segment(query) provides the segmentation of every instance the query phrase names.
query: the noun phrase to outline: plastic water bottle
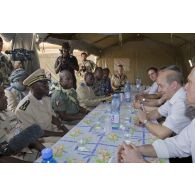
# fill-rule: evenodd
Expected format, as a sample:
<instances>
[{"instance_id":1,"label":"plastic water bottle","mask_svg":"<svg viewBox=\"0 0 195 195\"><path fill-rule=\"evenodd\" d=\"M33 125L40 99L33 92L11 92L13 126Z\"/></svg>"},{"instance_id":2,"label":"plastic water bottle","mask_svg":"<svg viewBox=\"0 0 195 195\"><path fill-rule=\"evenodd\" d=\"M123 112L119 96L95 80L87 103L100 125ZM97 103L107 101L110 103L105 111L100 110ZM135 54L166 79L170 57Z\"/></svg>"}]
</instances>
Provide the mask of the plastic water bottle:
<instances>
[{"instance_id":1,"label":"plastic water bottle","mask_svg":"<svg viewBox=\"0 0 195 195\"><path fill-rule=\"evenodd\" d=\"M126 102L130 102L131 100L131 88L130 83L131 82L127 81L124 87L124 92L125 100Z\"/></svg>"},{"instance_id":2,"label":"plastic water bottle","mask_svg":"<svg viewBox=\"0 0 195 195\"><path fill-rule=\"evenodd\" d=\"M136 87L138 91L140 90L141 86L141 79L137 77L136 80Z\"/></svg>"},{"instance_id":3,"label":"plastic water bottle","mask_svg":"<svg viewBox=\"0 0 195 195\"><path fill-rule=\"evenodd\" d=\"M111 116L112 128L118 129L120 125L120 99L119 94L114 94L112 99L111 110L112 108L111 112Z\"/></svg>"},{"instance_id":4,"label":"plastic water bottle","mask_svg":"<svg viewBox=\"0 0 195 195\"><path fill-rule=\"evenodd\" d=\"M104 130L106 135L110 133L111 133L112 129L112 123L111 118L111 114L110 113L106 115L105 120Z\"/></svg>"},{"instance_id":5,"label":"plastic water bottle","mask_svg":"<svg viewBox=\"0 0 195 195\"><path fill-rule=\"evenodd\" d=\"M41 151L42 157L42 163L57 163L57 162L53 157L53 153L51 148L46 148Z\"/></svg>"}]
</instances>

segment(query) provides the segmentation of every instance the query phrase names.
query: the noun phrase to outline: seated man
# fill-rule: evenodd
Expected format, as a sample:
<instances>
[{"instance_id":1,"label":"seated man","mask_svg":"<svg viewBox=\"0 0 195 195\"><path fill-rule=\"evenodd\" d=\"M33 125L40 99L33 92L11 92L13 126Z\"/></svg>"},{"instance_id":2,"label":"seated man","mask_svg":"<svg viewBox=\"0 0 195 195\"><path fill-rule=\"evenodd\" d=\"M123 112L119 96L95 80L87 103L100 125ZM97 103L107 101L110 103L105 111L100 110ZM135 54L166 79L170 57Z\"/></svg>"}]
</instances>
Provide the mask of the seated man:
<instances>
[{"instance_id":1,"label":"seated man","mask_svg":"<svg viewBox=\"0 0 195 195\"><path fill-rule=\"evenodd\" d=\"M28 75L27 72L23 69L21 68L17 68L19 69L14 70L11 74L9 78L10 82L10 87L6 88L5 91L5 95L7 96L8 100L8 110L15 112L15 110L18 104L28 93L27 87L23 85L24 78L25 80Z\"/></svg>"},{"instance_id":2,"label":"seated man","mask_svg":"<svg viewBox=\"0 0 195 195\"><path fill-rule=\"evenodd\" d=\"M152 111L147 114L146 112L140 110L138 114L138 120L145 125L149 132L162 139L164 139L172 135L172 133L179 134L181 130L185 127L190 124L190 120L189 118L185 116L186 104L185 105L186 98L186 94L183 87L182 86L183 82L183 78L182 73L171 70L167 70L160 73L157 79L157 82L159 86L159 90L167 100L165 104L164 104L156 110ZM166 117L165 121L162 125L156 124L150 121L151 120L155 120L161 118L162 116Z\"/></svg>"},{"instance_id":3,"label":"seated man","mask_svg":"<svg viewBox=\"0 0 195 195\"><path fill-rule=\"evenodd\" d=\"M104 68L103 71L103 81L105 88L105 95L108 95L112 93L111 81L109 77L110 70L108 68Z\"/></svg>"},{"instance_id":4,"label":"seated man","mask_svg":"<svg viewBox=\"0 0 195 195\"><path fill-rule=\"evenodd\" d=\"M60 87L56 88L52 95L52 105L53 109L55 112L59 117L59 118L67 124L73 125L77 124L80 120L84 118L84 117L88 112L88 111L80 106L77 98L77 94L74 88L73 87L73 81L72 74L68 71L65 70L61 71L59 75L60 79L59 83Z\"/></svg>"},{"instance_id":5,"label":"seated man","mask_svg":"<svg viewBox=\"0 0 195 195\"><path fill-rule=\"evenodd\" d=\"M186 111L187 116L190 116L192 120L190 124L182 130L180 134L174 137L168 138L164 140L159 139L155 141L152 145L146 145L135 147L135 146L123 144L123 145L119 147L118 154L118 162L124 162L128 163L133 162L131 163L142 162L148 162L142 157L145 156L155 157L162 158L169 158L178 157L180 158L192 156L192 161L195 162L195 118L194 120L195 114L195 68L193 68L189 76L188 77L188 82L185 87L187 95L187 100L190 107L189 106L190 113L188 113L188 108Z\"/></svg>"},{"instance_id":6,"label":"seated man","mask_svg":"<svg viewBox=\"0 0 195 195\"><path fill-rule=\"evenodd\" d=\"M92 88L92 87L94 83L94 77L93 73L86 73L84 79L85 79L85 83L81 83L77 90L78 99L81 106L91 111L94 108L101 102L104 101L109 100L112 98L110 97L105 97L95 96L94 92Z\"/></svg>"},{"instance_id":7,"label":"seated man","mask_svg":"<svg viewBox=\"0 0 195 195\"><path fill-rule=\"evenodd\" d=\"M156 81L158 76L158 69L154 67L150 67L147 71L149 77L153 82L153 83L149 88L144 91L145 94L156 94L158 91L158 86Z\"/></svg>"},{"instance_id":8,"label":"seated man","mask_svg":"<svg viewBox=\"0 0 195 195\"><path fill-rule=\"evenodd\" d=\"M105 86L103 82L103 69L101 67L97 67L95 70L94 74L95 80L94 85L93 83L92 89L93 89L96 96L102 96L106 95L105 90Z\"/></svg>"},{"instance_id":9,"label":"seated man","mask_svg":"<svg viewBox=\"0 0 195 195\"><path fill-rule=\"evenodd\" d=\"M122 91L127 80L128 80L126 74L125 75L123 65L118 65L117 70L117 72L112 76L111 81L112 87L115 92L115 90Z\"/></svg>"},{"instance_id":10,"label":"seated man","mask_svg":"<svg viewBox=\"0 0 195 195\"><path fill-rule=\"evenodd\" d=\"M154 70L155 70L152 66L152 71L151 68L149 69L148 73L153 81L154 79L155 81L155 83L154 88L149 88L154 92L155 89L156 91L156 93L146 93L137 95L136 98L135 104L133 105L137 108L140 108L140 103L143 104L144 104L144 106L157 108L158 107L162 105L166 100L166 98L161 95L163 94L159 93L158 86L158 84L156 87L157 81L157 77L159 73L167 70L171 70L175 71L179 73L181 73L180 69L176 66L175 65L171 65L162 68L157 72L155 74Z\"/></svg>"},{"instance_id":11,"label":"seated man","mask_svg":"<svg viewBox=\"0 0 195 195\"><path fill-rule=\"evenodd\" d=\"M7 108L7 98L2 87L0 87L0 162L25 162L21 160L20 160L23 156L24 158L25 153L30 151L25 149L26 147L31 145L32 148L32 146L38 150L40 151L45 147L37 140L43 135L43 131L39 127L34 125L25 129L22 129L21 126L14 113L6 110ZM20 152L24 152L21 155ZM28 136L30 135L31 137Z\"/></svg>"},{"instance_id":12,"label":"seated man","mask_svg":"<svg viewBox=\"0 0 195 195\"><path fill-rule=\"evenodd\" d=\"M44 131L44 137L53 136L58 137L58 138L63 136L63 135L69 131L67 129L54 114L52 110L51 102L51 98L49 96L48 98L49 92L48 80L46 77L45 73L43 69L38 69L25 79L23 83L24 85L29 87L30 91L28 95L21 100L17 107L15 112L17 117L21 123L22 127L25 128L33 124L38 124ZM64 132L56 132L54 131L59 131L59 129L63 131ZM53 124L57 126L57 130L53 125ZM58 140L54 139L55 140L50 142L55 142Z\"/></svg>"}]
</instances>

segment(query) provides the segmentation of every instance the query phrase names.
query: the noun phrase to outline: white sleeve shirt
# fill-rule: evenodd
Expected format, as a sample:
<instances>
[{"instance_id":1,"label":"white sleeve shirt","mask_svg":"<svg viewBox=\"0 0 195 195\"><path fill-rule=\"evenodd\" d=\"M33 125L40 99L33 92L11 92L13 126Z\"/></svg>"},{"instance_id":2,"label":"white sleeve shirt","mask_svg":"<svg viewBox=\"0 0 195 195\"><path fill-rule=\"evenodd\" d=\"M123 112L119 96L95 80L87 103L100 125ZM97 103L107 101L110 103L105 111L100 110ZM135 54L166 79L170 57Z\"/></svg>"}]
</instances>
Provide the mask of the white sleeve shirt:
<instances>
[{"instance_id":1,"label":"white sleeve shirt","mask_svg":"<svg viewBox=\"0 0 195 195\"><path fill-rule=\"evenodd\" d=\"M158 113L159 111L160 115L166 117L166 119L164 123L162 125L170 129L177 134L179 134L186 126L190 124L190 122L191 122L189 118L185 116L186 106L186 102L185 104L186 98L186 93L184 89L185 88L180 88L173 96L170 100L166 101L165 104L164 104L158 108Z\"/></svg>"},{"instance_id":2,"label":"white sleeve shirt","mask_svg":"<svg viewBox=\"0 0 195 195\"><path fill-rule=\"evenodd\" d=\"M151 94L156 94L158 91L158 85L155 81L149 88L144 91L144 93Z\"/></svg>"},{"instance_id":3,"label":"white sleeve shirt","mask_svg":"<svg viewBox=\"0 0 195 195\"><path fill-rule=\"evenodd\" d=\"M164 140L157 140L152 144L155 150L158 157L159 158L170 158L177 157L181 158L183 157L187 157L191 155L192 157L193 162L195 162L195 119L193 119L193 121L185 128L184 128L180 134L174 137L168 138Z\"/></svg>"}]
</instances>

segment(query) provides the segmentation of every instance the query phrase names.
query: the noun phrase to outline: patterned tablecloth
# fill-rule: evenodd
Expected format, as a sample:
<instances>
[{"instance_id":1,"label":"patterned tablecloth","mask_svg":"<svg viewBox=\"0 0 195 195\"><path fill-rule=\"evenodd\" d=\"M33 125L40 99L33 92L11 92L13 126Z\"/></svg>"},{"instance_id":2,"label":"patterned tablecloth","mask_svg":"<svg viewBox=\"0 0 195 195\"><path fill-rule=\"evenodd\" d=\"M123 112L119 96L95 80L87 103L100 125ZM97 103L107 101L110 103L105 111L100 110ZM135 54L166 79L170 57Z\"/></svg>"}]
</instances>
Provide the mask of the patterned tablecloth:
<instances>
[{"instance_id":1,"label":"patterned tablecloth","mask_svg":"<svg viewBox=\"0 0 195 195\"><path fill-rule=\"evenodd\" d=\"M120 120L121 125L119 129L113 129L109 132L106 130L105 125L106 118L110 112L110 104L106 103L103 103L98 106L91 112L70 131L55 144L53 145L52 150L53 148L54 157L57 161L61 163L65 162L72 163L81 162L90 163L94 162L97 163L116 162L116 154L118 145L122 143L126 139L124 131L124 124L126 124L130 130L129 137L130 142L136 145L151 144L157 138L149 133L144 127L138 127L134 125L133 120L137 111L131 107L130 103L124 103L121 105ZM154 162L167 162L167 159L159 159L147 158L147 160ZM41 162L41 158L40 158L35 162Z\"/></svg>"}]
</instances>

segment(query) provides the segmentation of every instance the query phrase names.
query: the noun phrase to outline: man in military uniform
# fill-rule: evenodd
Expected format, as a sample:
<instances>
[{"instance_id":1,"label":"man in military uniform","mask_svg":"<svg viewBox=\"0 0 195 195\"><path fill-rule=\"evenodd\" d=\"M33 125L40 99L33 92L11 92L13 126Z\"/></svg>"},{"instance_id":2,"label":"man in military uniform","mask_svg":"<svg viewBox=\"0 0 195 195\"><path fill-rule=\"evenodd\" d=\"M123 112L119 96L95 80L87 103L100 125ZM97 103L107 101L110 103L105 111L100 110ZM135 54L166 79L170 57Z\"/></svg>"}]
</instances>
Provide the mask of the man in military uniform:
<instances>
[{"instance_id":1,"label":"man in military uniform","mask_svg":"<svg viewBox=\"0 0 195 195\"><path fill-rule=\"evenodd\" d=\"M10 82L11 82L9 87L5 89L5 95L7 96L8 100L8 110L15 112L15 110L19 102L28 94L28 90L27 90L26 86L23 85L23 80L28 76L27 72L23 69L21 68L17 68L19 69L14 70L11 74L9 78Z\"/></svg>"},{"instance_id":2,"label":"man in military uniform","mask_svg":"<svg viewBox=\"0 0 195 195\"><path fill-rule=\"evenodd\" d=\"M109 77L110 70L108 68L104 68L103 71L103 81L105 88L105 94L108 95L112 93L111 81Z\"/></svg>"},{"instance_id":3,"label":"man in military uniform","mask_svg":"<svg viewBox=\"0 0 195 195\"><path fill-rule=\"evenodd\" d=\"M72 74L68 71L64 70L60 73L60 80L59 84L60 84L58 88L56 88L52 95L52 106L56 114L59 116L61 120L65 121L66 124L70 124L71 125L76 124L87 114L87 110L81 107L77 98L77 94L74 88L72 88L73 84Z\"/></svg>"},{"instance_id":4,"label":"man in military uniform","mask_svg":"<svg viewBox=\"0 0 195 195\"><path fill-rule=\"evenodd\" d=\"M11 63L7 58L2 52L3 44L3 40L0 36L0 86L7 87L9 86L9 79L8 79L13 69L13 67Z\"/></svg>"},{"instance_id":5,"label":"man in military uniform","mask_svg":"<svg viewBox=\"0 0 195 195\"><path fill-rule=\"evenodd\" d=\"M21 151L23 153L12 156L14 153L12 150L11 152L9 148L7 145L12 138L16 136L14 135L18 135L24 130L21 126L21 125L17 119L15 114L13 112L5 110L7 109L7 98L5 95L4 90L1 86L0 89L0 162L25 162L19 159L23 159L26 152L29 153L29 152L32 153L29 149L26 148ZM40 143L39 143L37 139L36 148L40 150L44 148L44 146ZM33 131L32 128L31 131Z\"/></svg>"},{"instance_id":6,"label":"man in military uniform","mask_svg":"<svg viewBox=\"0 0 195 195\"><path fill-rule=\"evenodd\" d=\"M127 80L127 76L125 75L123 65L118 65L117 69L117 73L112 76L111 81L112 86L113 90L120 90L118 91L122 90L123 86L124 88L125 83Z\"/></svg>"},{"instance_id":7,"label":"man in military uniform","mask_svg":"<svg viewBox=\"0 0 195 195\"><path fill-rule=\"evenodd\" d=\"M54 66L56 74L57 74L63 70L67 70L71 72L73 80L73 88L76 89L76 83L75 70L78 71L79 71L79 67L78 62L75 56L69 54L70 48L70 46L68 42L64 42L62 45L62 49L61 51L62 55L58 57L55 63L55 66Z\"/></svg>"},{"instance_id":8,"label":"man in military uniform","mask_svg":"<svg viewBox=\"0 0 195 195\"><path fill-rule=\"evenodd\" d=\"M80 68L79 73L82 78L84 78L85 73L90 72L94 72L96 67L96 65L93 61L89 60L87 60L87 53L83 52L82 54L81 52L82 63L80 64Z\"/></svg>"},{"instance_id":9,"label":"man in military uniform","mask_svg":"<svg viewBox=\"0 0 195 195\"><path fill-rule=\"evenodd\" d=\"M61 137L66 133L68 132L67 128L64 126L58 118L54 116L52 109L51 103L51 99L52 98L48 97L49 91L48 80L43 69L38 69L29 76L23 82L24 85L30 88L30 91L28 95L21 100L17 107L15 112L17 117L21 123L22 127L25 128L33 124L38 124L44 131L44 135L45 137L52 136L57 137ZM59 129L63 131L64 132L58 132ZM55 141L50 141L53 142L58 141L54 138ZM54 127L53 124L57 126L57 128Z\"/></svg>"},{"instance_id":10,"label":"man in military uniform","mask_svg":"<svg viewBox=\"0 0 195 195\"><path fill-rule=\"evenodd\" d=\"M94 73L95 81L92 87L92 89L93 89L96 96L102 96L106 95L106 90L105 90L106 88L105 83L103 81L103 69L101 67L97 67Z\"/></svg>"},{"instance_id":11,"label":"man in military uniform","mask_svg":"<svg viewBox=\"0 0 195 195\"><path fill-rule=\"evenodd\" d=\"M77 90L78 99L81 106L85 108L90 111L96 107L100 102L108 100L111 100L111 97L105 97L95 96L94 92L92 88L93 85L95 80L94 81L94 77L93 73L87 72L85 75L85 83L81 83Z\"/></svg>"}]
</instances>

